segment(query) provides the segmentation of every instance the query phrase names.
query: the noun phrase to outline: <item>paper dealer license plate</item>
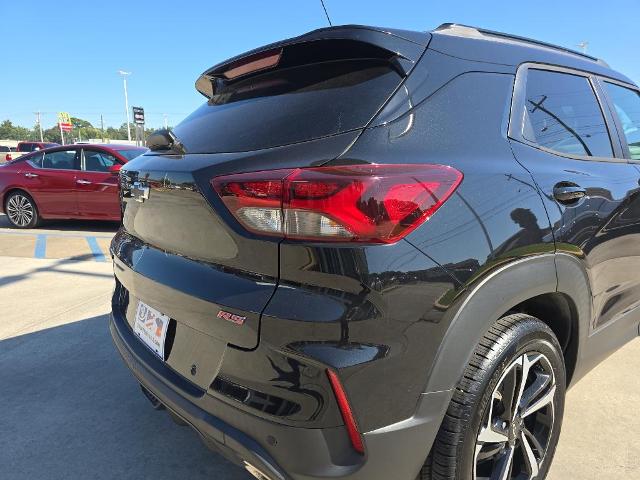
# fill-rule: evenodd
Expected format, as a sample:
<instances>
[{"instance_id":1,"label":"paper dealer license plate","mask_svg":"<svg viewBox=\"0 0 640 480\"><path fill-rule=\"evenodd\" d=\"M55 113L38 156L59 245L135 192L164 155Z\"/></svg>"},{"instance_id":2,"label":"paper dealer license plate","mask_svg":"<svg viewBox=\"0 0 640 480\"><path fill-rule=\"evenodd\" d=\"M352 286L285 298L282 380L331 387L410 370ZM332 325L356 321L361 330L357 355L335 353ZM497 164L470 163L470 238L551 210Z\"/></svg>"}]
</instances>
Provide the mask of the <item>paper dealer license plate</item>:
<instances>
[{"instance_id":1,"label":"paper dealer license plate","mask_svg":"<svg viewBox=\"0 0 640 480\"><path fill-rule=\"evenodd\" d=\"M138 305L134 325L134 332L144 343L162 359L164 360L164 347L167 330L170 320L168 316L163 314L157 310L140 301Z\"/></svg>"}]
</instances>

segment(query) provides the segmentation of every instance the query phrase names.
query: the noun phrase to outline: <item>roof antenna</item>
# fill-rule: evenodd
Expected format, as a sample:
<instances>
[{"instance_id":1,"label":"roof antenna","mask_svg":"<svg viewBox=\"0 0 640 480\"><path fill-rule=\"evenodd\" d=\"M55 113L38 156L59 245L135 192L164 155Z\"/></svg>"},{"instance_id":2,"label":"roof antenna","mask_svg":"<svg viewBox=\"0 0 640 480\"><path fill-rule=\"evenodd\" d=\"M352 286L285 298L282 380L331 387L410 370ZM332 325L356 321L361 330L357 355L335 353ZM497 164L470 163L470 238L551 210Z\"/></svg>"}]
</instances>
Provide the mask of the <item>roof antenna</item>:
<instances>
[{"instance_id":1,"label":"roof antenna","mask_svg":"<svg viewBox=\"0 0 640 480\"><path fill-rule=\"evenodd\" d=\"M332 26L332 23L328 13L325 5L324 0L320 0L325 13L327 19L330 26Z\"/></svg>"},{"instance_id":2,"label":"roof antenna","mask_svg":"<svg viewBox=\"0 0 640 480\"><path fill-rule=\"evenodd\" d=\"M583 41L576 45L576 46L580 48L581 49L583 54L587 54L587 50L589 45L589 42L587 41Z\"/></svg>"}]
</instances>

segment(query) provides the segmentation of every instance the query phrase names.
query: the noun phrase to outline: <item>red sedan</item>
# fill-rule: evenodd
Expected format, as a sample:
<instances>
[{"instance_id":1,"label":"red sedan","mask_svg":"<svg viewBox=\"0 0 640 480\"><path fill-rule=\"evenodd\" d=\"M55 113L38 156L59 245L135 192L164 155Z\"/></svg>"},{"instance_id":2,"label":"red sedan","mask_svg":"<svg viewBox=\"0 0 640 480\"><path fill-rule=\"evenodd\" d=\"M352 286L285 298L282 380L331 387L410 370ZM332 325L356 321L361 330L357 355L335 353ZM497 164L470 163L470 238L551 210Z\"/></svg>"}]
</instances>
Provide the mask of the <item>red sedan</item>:
<instances>
[{"instance_id":1,"label":"red sedan","mask_svg":"<svg viewBox=\"0 0 640 480\"><path fill-rule=\"evenodd\" d=\"M116 221L120 221L120 208L118 194L118 172L121 166L129 160L147 152L146 148L111 144L107 145L69 145L56 147L30 153L8 163L0 165L0 210L4 211L12 225L18 228L35 228L42 219L86 219Z\"/></svg>"}]
</instances>

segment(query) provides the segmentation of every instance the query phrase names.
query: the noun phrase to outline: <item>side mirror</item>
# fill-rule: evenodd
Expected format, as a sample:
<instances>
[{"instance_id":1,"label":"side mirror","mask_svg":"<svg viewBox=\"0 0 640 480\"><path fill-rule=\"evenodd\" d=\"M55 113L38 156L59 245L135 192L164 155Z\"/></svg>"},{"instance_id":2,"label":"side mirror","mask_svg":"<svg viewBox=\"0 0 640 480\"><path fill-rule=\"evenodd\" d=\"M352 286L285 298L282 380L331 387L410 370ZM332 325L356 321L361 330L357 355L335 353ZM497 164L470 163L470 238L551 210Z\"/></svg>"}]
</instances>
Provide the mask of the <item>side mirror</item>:
<instances>
[{"instance_id":1,"label":"side mirror","mask_svg":"<svg viewBox=\"0 0 640 480\"><path fill-rule=\"evenodd\" d=\"M107 169L112 174L118 174L123 164L115 163Z\"/></svg>"}]
</instances>

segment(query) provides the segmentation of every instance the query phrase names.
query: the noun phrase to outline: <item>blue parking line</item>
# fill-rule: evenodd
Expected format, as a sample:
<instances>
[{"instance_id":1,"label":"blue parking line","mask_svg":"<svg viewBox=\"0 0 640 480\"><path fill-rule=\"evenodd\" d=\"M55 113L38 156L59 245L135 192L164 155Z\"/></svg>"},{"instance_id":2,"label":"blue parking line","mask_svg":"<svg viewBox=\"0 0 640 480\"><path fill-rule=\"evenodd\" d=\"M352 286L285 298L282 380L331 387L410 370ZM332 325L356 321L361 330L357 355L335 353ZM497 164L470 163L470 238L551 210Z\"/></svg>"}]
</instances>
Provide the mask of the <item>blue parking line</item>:
<instances>
[{"instance_id":1,"label":"blue parking line","mask_svg":"<svg viewBox=\"0 0 640 480\"><path fill-rule=\"evenodd\" d=\"M45 258L46 254L46 247L47 235L43 234L38 234L36 237L36 242L34 252L34 258L38 258L40 259Z\"/></svg>"},{"instance_id":2,"label":"blue parking line","mask_svg":"<svg viewBox=\"0 0 640 480\"><path fill-rule=\"evenodd\" d=\"M106 262L106 258L104 254L99 246L97 242L96 237L90 236L86 236L85 238L94 257L94 260L100 262Z\"/></svg>"}]
</instances>

